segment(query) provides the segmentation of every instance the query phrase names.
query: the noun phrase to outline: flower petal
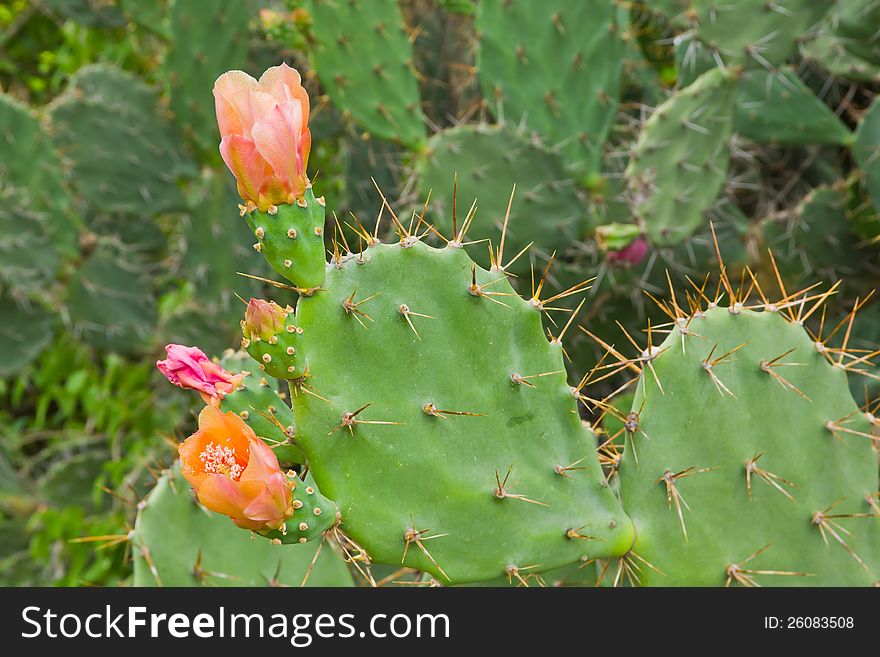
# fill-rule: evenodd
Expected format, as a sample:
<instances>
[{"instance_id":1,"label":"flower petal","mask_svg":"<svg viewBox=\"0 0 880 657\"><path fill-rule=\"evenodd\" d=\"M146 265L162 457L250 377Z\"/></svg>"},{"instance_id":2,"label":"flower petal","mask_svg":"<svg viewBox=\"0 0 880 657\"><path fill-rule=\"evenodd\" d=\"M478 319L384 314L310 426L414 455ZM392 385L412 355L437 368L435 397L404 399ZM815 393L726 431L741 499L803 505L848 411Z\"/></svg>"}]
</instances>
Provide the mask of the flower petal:
<instances>
[{"instance_id":1,"label":"flower petal","mask_svg":"<svg viewBox=\"0 0 880 657\"><path fill-rule=\"evenodd\" d=\"M258 82L244 71L234 70L223 74L215 81L213 92L218 123L221 135L225 136L234 134L239 135L247 134L253 122L250 93L257 88Z\"/></svg>"},{"instance_id":2,"label":"flower petal","mask_svg":"<svg viewBox=\"0 0 880 657\"><path fill-rule=\"evenodd\" d=\"M236 135L223 136L220 146L220 153L225 163L235 176L238 183L238 190L242 198L258 203L260 195L260 191L265 185L267 180L271 178L272 172L268 164L258 152L251 138Z\"/></svg>"},{"instance_id":3,"label":"flower petal","mask_svg":"<svg viewBox=\"0 0 880 657\"><path fill-rule=\"evenodd\" d=\"M289 67L285 62L280 65L267 69L259 79L258 85L260 89L272 95L279 104L286 104L290 98L300 104L303 125L308 125L310 103L308 94L301 83L301 76L296 69Z\"/></svg>"},{"instance_id":4,"label":"flower petal","mask_svg":"<svg viewBox=\"0 0 880 657\"><path fill-rule=\"evenodd\" d=\"M246 518L245 510L252 500L248 493L253 491L245 491L240 484L221 474L215 474L205 478L197 493L199 501L206 507L213 511L227 515L233 518Z\"/></svg>"},{"instance_id":5,"label":"flower petal","mask_svg":"<svg viewBox=\"0 0 880 657\"><path fill-rule=\"evenodd\" d=\"M251 132L252 138L258 152L271 167L276 177L283 183L287 183L288 191L292 189L295 180L302 175L297 166L299 141L302 128L302 113L298 104L286 105L278 105L270 112L264 115L254 123Z\"/></svg>"}]
</instances>

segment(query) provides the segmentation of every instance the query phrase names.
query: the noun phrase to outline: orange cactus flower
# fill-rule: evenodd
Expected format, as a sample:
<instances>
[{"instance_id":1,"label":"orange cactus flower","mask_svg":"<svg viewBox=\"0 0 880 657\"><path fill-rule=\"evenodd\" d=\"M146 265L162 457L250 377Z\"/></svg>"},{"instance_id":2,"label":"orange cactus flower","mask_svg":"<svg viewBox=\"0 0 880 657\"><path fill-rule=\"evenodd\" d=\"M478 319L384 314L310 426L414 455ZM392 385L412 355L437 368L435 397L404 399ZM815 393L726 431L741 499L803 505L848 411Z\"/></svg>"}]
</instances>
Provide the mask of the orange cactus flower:
<instances>
[{"instance_id":1,"label":"orange cactus flower","mask_svg":"<svg viewBox=\"0 0 880 657\"><path fill-rule=\"evenodd\" d=\"M192 486L200 502L207 508L230 517L237 526L254 531L280 529L293 512L292 499L292 485L281 470L276 456L272 451L236 413L230 412L225 413L212 406L205 406L198 418L199 429L178 447L184 477Z\"/></svg>"},{"instance_id":2,"label":"orange cactus flower","mask_svg":"<svg viewBox=\"0 0 880 657\"><path fill-rule=\"evenodd\" d=\"M218 123L221 135L220 152L225 162L237 179L239 193L249 206L265 210L274 205L293 202L303 194L308 184L306 170L311 144L311 135L308 127L309 111L309 97L302 85L300 73L285 64L265 70L259 81L245 73L237 70L226 72L216 80L213 91Z\"/></svg>"}]
</instances>

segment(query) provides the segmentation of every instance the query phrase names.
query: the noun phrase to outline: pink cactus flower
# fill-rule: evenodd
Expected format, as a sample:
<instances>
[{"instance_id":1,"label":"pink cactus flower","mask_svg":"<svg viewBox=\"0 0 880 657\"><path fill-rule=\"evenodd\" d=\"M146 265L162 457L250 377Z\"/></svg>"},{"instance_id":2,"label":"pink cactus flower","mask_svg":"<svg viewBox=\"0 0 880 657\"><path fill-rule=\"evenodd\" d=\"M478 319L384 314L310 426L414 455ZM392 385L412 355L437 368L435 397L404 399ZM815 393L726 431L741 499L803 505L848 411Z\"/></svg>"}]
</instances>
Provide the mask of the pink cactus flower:
<instances>
[{"instance_id":1,"label":"pink cactus flower","mask_svg":"<svg viewBox=\"0 0 880 657\"><path fill-rule=\"evenodd\" d=\"M223 396L237 388L241 383L242 375L233 375L209 359L206 354L196 347L189 347L177 344L170 344L166 346L167 359L157 361L157 367L171 383L185 389L193 389L199 391L206 404L218 405Z\"/></svg>"},{"instance_id":2,"label":"pink cactus flower","mask_svg":"<svg viewBox=\"0 0 880 657\"><path fill-rule=\"evenodd\" d=\"M242 71L232 70L218 77L213 89L217 119L221 135L220 152L225 162L237 179L239 193L248 206L266 210L273 205L292 203L303 194L308 184L306 170L312 137L308 127L310 101L298 72L284 63L265 71L258 81Z\"/></svg>"},{"instance_id":3,"label":"pink cactus flower","mask_svg":"<svg viewBox=\"0 0 880 657\"><path fill-rule=\"evenodd\" d=\"M640 263L645 257L650 249L647 241L644 237L640 236L618 251L609 251L607 255L608 261L617 265L630 266L634 266Z\"/></svg>"},{"instance_id":4,"label":"pink cactus flower","mask_svg":"<svg viewBox=\"0 0 880 657\"><path fill-rule=\"evenodd\" d=\"M279 529L294 512L292 505L292 485L281 470L276 455L235 412L224 413L212 406L205 406L198 418L199 429L178 446L182 474L192 486L200 502L207 508L230 517L237 526L254 531Z\"/></svg>"}]
</instances>

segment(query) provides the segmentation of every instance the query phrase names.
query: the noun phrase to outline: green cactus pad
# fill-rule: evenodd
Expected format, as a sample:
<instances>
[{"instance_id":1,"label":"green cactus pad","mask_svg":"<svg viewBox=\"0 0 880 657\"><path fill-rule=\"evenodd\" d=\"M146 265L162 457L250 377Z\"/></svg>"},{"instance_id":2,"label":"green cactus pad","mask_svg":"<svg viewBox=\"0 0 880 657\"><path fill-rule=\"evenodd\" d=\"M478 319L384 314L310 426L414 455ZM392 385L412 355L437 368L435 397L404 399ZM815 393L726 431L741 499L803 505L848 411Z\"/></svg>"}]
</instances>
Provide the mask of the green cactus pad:
<instances>
[{"instance_id":1,"label":"green cactus pad","mask_svg":"<svg viewBox=\"0 0 880 657\"><path fill-rule=\"evenodd\" d=\"M91 65L82 68L73 76L67 89L49 108L53 140L71 167L71 184L92 213L131 213L140 216L184 208L183 196L178 184L181 178L194 173L193 165L181 148L181 142L174 126L160 114L157 93L130 74L105 65Z\"/></svg>"},{"instance_id":2,"label":"green cactus pad","mask_svg":"<svg viewBox=\"0 0 880 657\"><path fill-rule=\"evenodd\" d=\"M294 514L285 524L284 531L276 530L264 532L261 534L268 539L280 541L285 544L297 544L323 538L325 532L329 530L336 524L338 515L336 505L330 500L323 496L309 473L304 480L295 475L291 478L296 484L293 493Z\"/></svg>"},{"instance_id":3,"label":"green cactus pad","mask_svg":"<svg viewBox=\"0 0 880 657\"><path fill-rule=\"evenodd\" d=\"M864 173L867 187L876 207L880 212L880 101L875 99L868 111L863 117L856 132L853 154L857 162Z\"/></svg>"},{"instance_id":4,"label":"green cactus pad","mask_svg":"<svg viewBox=\"0 0 880 657\"><path fill-rule=\"evenodd\" d=\"M644 126L627 169L627 176L636 214L652 242L658 245L673 244L689 236L705 223L707 210L714 204L723 185L729 164L729 142L732 130L732 110L736 81L735 77L717 68L704 73L692 84L676 93L659 106Z\"/></svg>"},{"instance_id":5,"label":"green cactus pad","mask_svg":"<svg viewBox=\"0 0 880 657\"><path fill-rule=\"evenodd\" d=\"M128 353L132 353L145 346L153 338L157 320L155 302L150 292L145 265L137 255L125 249L101 244L94 252L89 255L71 277L68 289L68 308L74 334L95 348Z\"/></svg>"},{"instance_id":6,"label":"green cactus pad","mask_svg":"<svg viewBox=\"0 0 880 657\"><path fill-rule=\"evenodd\" d=\"M0 290L8 290L11 296L22 298L44 295L59 271L61 259L53 241L52 215L35 207L27 195L9 188L0 188Z\"/></svg>"},{"instance_id":7,"label":"green cactus pad","mask_svg":"<svg viewBox=\"0 0 880 657\"><path fill-rule=\"evenodd\" d=\"M504 575L509 567L547 570L591 556L622 554L631 542L630 524L607 487L595 456L595 436L582 426L566 376L561 346L544 338L540 310L515 295L504 275L477 268L460 247L434 249L412 238L395 245L375 244L360 255L350 255L329 267L324 290L300 300L297 307L298 359L309 376L292 383L296 438L323 493L339 503L343 530L364 547L374 562L406 564L429 572L444 584L485 580ZM346 302L357 302L376 296L357 306L362 315L350 312Z\"/></svg>"},{"instance_id":8,"label":"green cactus pad","mask_svg":"<svg viewBox=\"0 0 880 657\"><path fill-rule=\"evenodd\" d=\"M59 323L57 315L36 302L22 302L14 299L5 293L0 292L0 359L0 377L6 377L14 374L37 358L54 339Z\"/></svg>"},{"instance_id":9,"label":"green cactus pad","mask_svg":"<svg viewBox=\"0 0 880 657\"><path fill-rule=\"evenodd\" d=\"M505 263L530 243L550 254L554 250L561 250L586 234L592 225L584 191L578 188L559 156L528 139L525 135L509 128L479 124L446 129L432 137L425 152L415 164L421 197L431 193L431 209L443 219L437 223L452 228L453 178L457 173L457 213L459 230L473 202L477 200L477 208L469 235L485 235L495 233L503 224L513 186L517 186L510 210ZM529 274L529 257L523 255L510 270L518 274ZM487 252L486 244L471 249L479 262Z\"/></svg>"},{"instance_id":10,"label":"green cactus pad","mask_svg":"<svg viewBox=\"0 0 880 657\"><path fill-rule=\"evenodd\" d=\"M787 219L770 219L762 222L761 227L765 243L777 256L778 267L784 278L791 283L805 283L819 278L830 281L857 276L866 272L872 256L870 251L861 247L862 240L849 223L846 190L838 186L833 187L821 186L808 193Z\"/></svg>"},{"instance_id":11,"label":"green cactus pad","mask_svg":"<svg viewBox=\"0 0 880 657\"><path fill-rule=\"evenodd\" d=\"M738 65L754 68L768 68L782 64L795 50L799 40L819 23L834 3L834 0L779 0L773 3L762 0L739 0L735 3L724 0L691 0L687 16L697 38L711 50L715 51L726 66Z\"/></svg>"},{"instance_id":12,"label":"green cactus pad","mask_svg":"<svg viewBox=\"0 0 880 657\"><path fill-rule=\"evenodd\" d=\"M313 68L334 104L348 117L376 136L395 140L416 149L424 145L425 133L417 80L413 65L412 47L397 3L383 0L311 0L307 3L312 19L312 37L309 52Z\"/></svg>"},{"instance_id":13,"label":"green cactus pad","mask_svg":"<svg viewBox=\"0 0 880 657\"><path fill-rule=\"evenodd\" d=\"M822 144L849 145L853 139L852 133L827 105L821 102L790 68L782 68L775 72L763 70L752 71L742 76L736 92L736 114L734 122L734 130L749 139L763 143L798 144Z\"/></svg>"},{"instance_id":14,"label":"green cactus pad","mask_svg":"<svg viewBox=\"0 0 880 657\"><path fill-rule=\"evenodd\" d=\"M30 109L8 95L0 94L0 145L4 154L0 168L5 184L24 189L35 202L40 202L42 207L60 210L65 209L67 200L61 164L49 138L39 120Z\"/></svg>"},{"instance_id":15,"label":"green cactus pad","mask_svg":"<svg viewBox=\"0 0 880 657\"><path fill-rule=\"evenodd\" d=\"M3 194L12 194L26 200L26 210L33 211L47 210L59 218L47 224L44 237L51 236L53 244L65 255L75 254L78 220L71 212L70 196L64 184L62 164L45 129L40 120L31 110L8 95L0 94L0 151L3 155L0 165L0 178L3 182ZM13 202L7 201L3 206L8 207Z\"/></svg>"},{"instance_id":16,"label":"green cactus pad","mask_svg":"<svg viewBox=\"0 0 880 657\"><path fill-rule=\"evenodd\" d=\"M134 586L300 586L308 573L307 586L352 586L353 582L344 562L330 546L314 542L307 545L273 545L238 528L226 517L209 511L200 505L191 493L189 485L175 466L172 473L163 475L152 492L139 506L139 513L131 539L134 557ZM312 566L316 553L320 549L320 553Z\"/></svg>"},{"instance_id":17,"label":"green cactus pad","mask_svg":"<svg viewBox=\"0 0 880 657\"><path fill-rule=\"evenodd\" d=\"M323 197L316 198L310 186L301 199L292 204L277 205L275 212L254 210L243 215L257 240L254 248L262 253L274 270L302 289L318 288L323 284L325 264L324 230L325 204Z\"/></svg>"},{"instance_id":18,"label":"green cactus pad","mask_svg":"<svg viewBox=\"0 0 880 657\"><path fill-rule=\"evenodd\" d=\"M601 150L617 112L623 63L624 43L619 33L615 4L610 0L574 3L563 0L550 0L543 2L482 2L478 5L476 27L481 39L477 66L484 95L498 118L515 124L523 121L529 131L539 134L546 144L558 147L567 164L586 178L599 173Z\"/></svg>"},{"instance_id":19,"label":"green cactus pad","mask_svg":"<svg viewBox=\"0 0 880 657\"><path fill-rule=\"evenodd\" d=\"M222 367L233 374L246 373L241 387L223 397L220 407L224 412L231 411L236 413L270 446L282 465L303 463L304 459L301 451L290 442L294 431L293 413L280 392L278 381L262 372L254 361L242 352L233 352L229 350L220 361Z\"/></svg>"},{"instance_id":20,"label":"green cactus pad","mask_svg":"<svg viewBox=\"0 0 880 657\"><path fill-rule=\"evenodd\" d=\"M877 48L876 35L877 26L880 22L880 4L873 0L847 0L836 3L821 25L816 36L805 43L803 49L805 55L819 63L834 75L865 82L875 82L880 80L880 52Z\"/></svg>"},{"instance_id":21,"label":"green cactus pad","mask_svg":"<svg viewBox=\"0 0 880 657\"><path fill-rule=\"evenodd\" d=\"M214 80L227 70L235 68L248 58L248 24L253 13L252 1L244 0L228 3L219 3L213 0L178 0L170 3L170 39L172 43L164 62L165 76L170 97L170 106L179 124L183 126L188 136L201 150L216 154L220 138L212 104L205 102Z\"/></svg>"},{"instance_id":22,"label":"green cactus pad","mask_svg":"<svg viewBox=\"0 0 880 657\"><path fill-rule=\"evenodd\" d=\"M638 414L635 436L637 462L628 448L619 471L621 498L637 529L633 552L653 566L642 566L639 584L664 586L744 584L790 586L869 585L876 581L880 570L880 519L875 511L878 482L876 455L872 448L871 424L851 398L844 369L836 365L838 354L823 355L807 332L788 316L789 310L760 312L714 307L690 320L685 333L673 328L652 364L663 389L662 394L652 373L644 373L631 409ZM789 576L750 572L768 570L810 574ZM669 493L664 476L671 479L674 490Z\"/></svg>"}]
</instances>

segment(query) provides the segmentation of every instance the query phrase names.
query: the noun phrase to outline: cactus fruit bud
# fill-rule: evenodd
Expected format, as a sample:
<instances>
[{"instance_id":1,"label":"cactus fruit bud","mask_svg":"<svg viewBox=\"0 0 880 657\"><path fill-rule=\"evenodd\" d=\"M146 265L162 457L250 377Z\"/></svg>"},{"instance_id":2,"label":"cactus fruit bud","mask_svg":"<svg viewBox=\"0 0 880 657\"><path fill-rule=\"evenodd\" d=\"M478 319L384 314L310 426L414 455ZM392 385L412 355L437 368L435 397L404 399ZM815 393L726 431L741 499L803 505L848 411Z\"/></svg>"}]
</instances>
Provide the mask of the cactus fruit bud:
<instances>
[{"instance_id":1,"label":"cactus fruit bud","mask_svg":"<svg viewBox=\"0 0 880 657\"><path fill-rule=\"evenodd\" d=\"M200 502L207 508L230 517L237 526L254 531L278 530L293 513L291 484L280 468L275 454L235 412L224 413L215 407L206 406L199 415L199 429L178 446L182 474L192 486Z\"/></svg>"},{"instance_id":2,"label":"cactus fruit bud","mask_svg":"<svg viewBox=\"0 0 880 657\"><path fill-rule=\"evenodd\" d=\"M285 322L288 312L273 301L251 298L248 303L242 327L243 336L248 340L259 339L268 341L275 335L284 330Z\"/></svg>"},{"instance_id":3,"label":"cactus fruit bud","mask_svg":"<svg viewBox=\"0 0 880 657\"><path fill-rule=\"evenodd\" d=\"M596 240L600 249L607 254L607 260L613 264L627 266L633 266L641 262L649 251L649 246L639 227L632 224L625 224L613 223L597 227L596 232Z\"/></svg>"},{"instance_id":4,"label":"cactus fruit bud","mask_svg":"<svg viewBox=\"0 0 880 657\"><path fill-rule=\"evenodd\" d=\"M608 252L607 257L610 263L626 266L634 266L640 263L645 257L649 250L649 245L643 236L638 237L629 244L620 250Z\"/></svg>"},{"instance_id":5,"label":"cactus fruit bud","mask_svg":"<svg viewBox=\"0 0 880 657\"><path fill-rule=\"evenodd\" d=\"M311 144L311 135L308 127L309 109L309 96L302 86L300 73L284 64L266 70L258 81L242 71L229 71L219 77L214 86L216 113L221 136L220 152L225 162L237 179L239 193L244 201L264 211L275 205L292 203L303 194L308 184L306 170Z\"/></svg>"},{"instance_id":6,"label":"cactus fruit bud","mask_svg":"<svg viewBox=\"0 0 880 657\"><path fill-rule=\"evenodd\" d=\"M185 389L198 390L206 404L217 406L224 395L235 390L241 383L242 375L234 375L210 360L206 354L196 347L189 347L177 344L170 344L165 346L167 358L156 362L157 367L171 383Z\"/></svg>"}]
</instances>

